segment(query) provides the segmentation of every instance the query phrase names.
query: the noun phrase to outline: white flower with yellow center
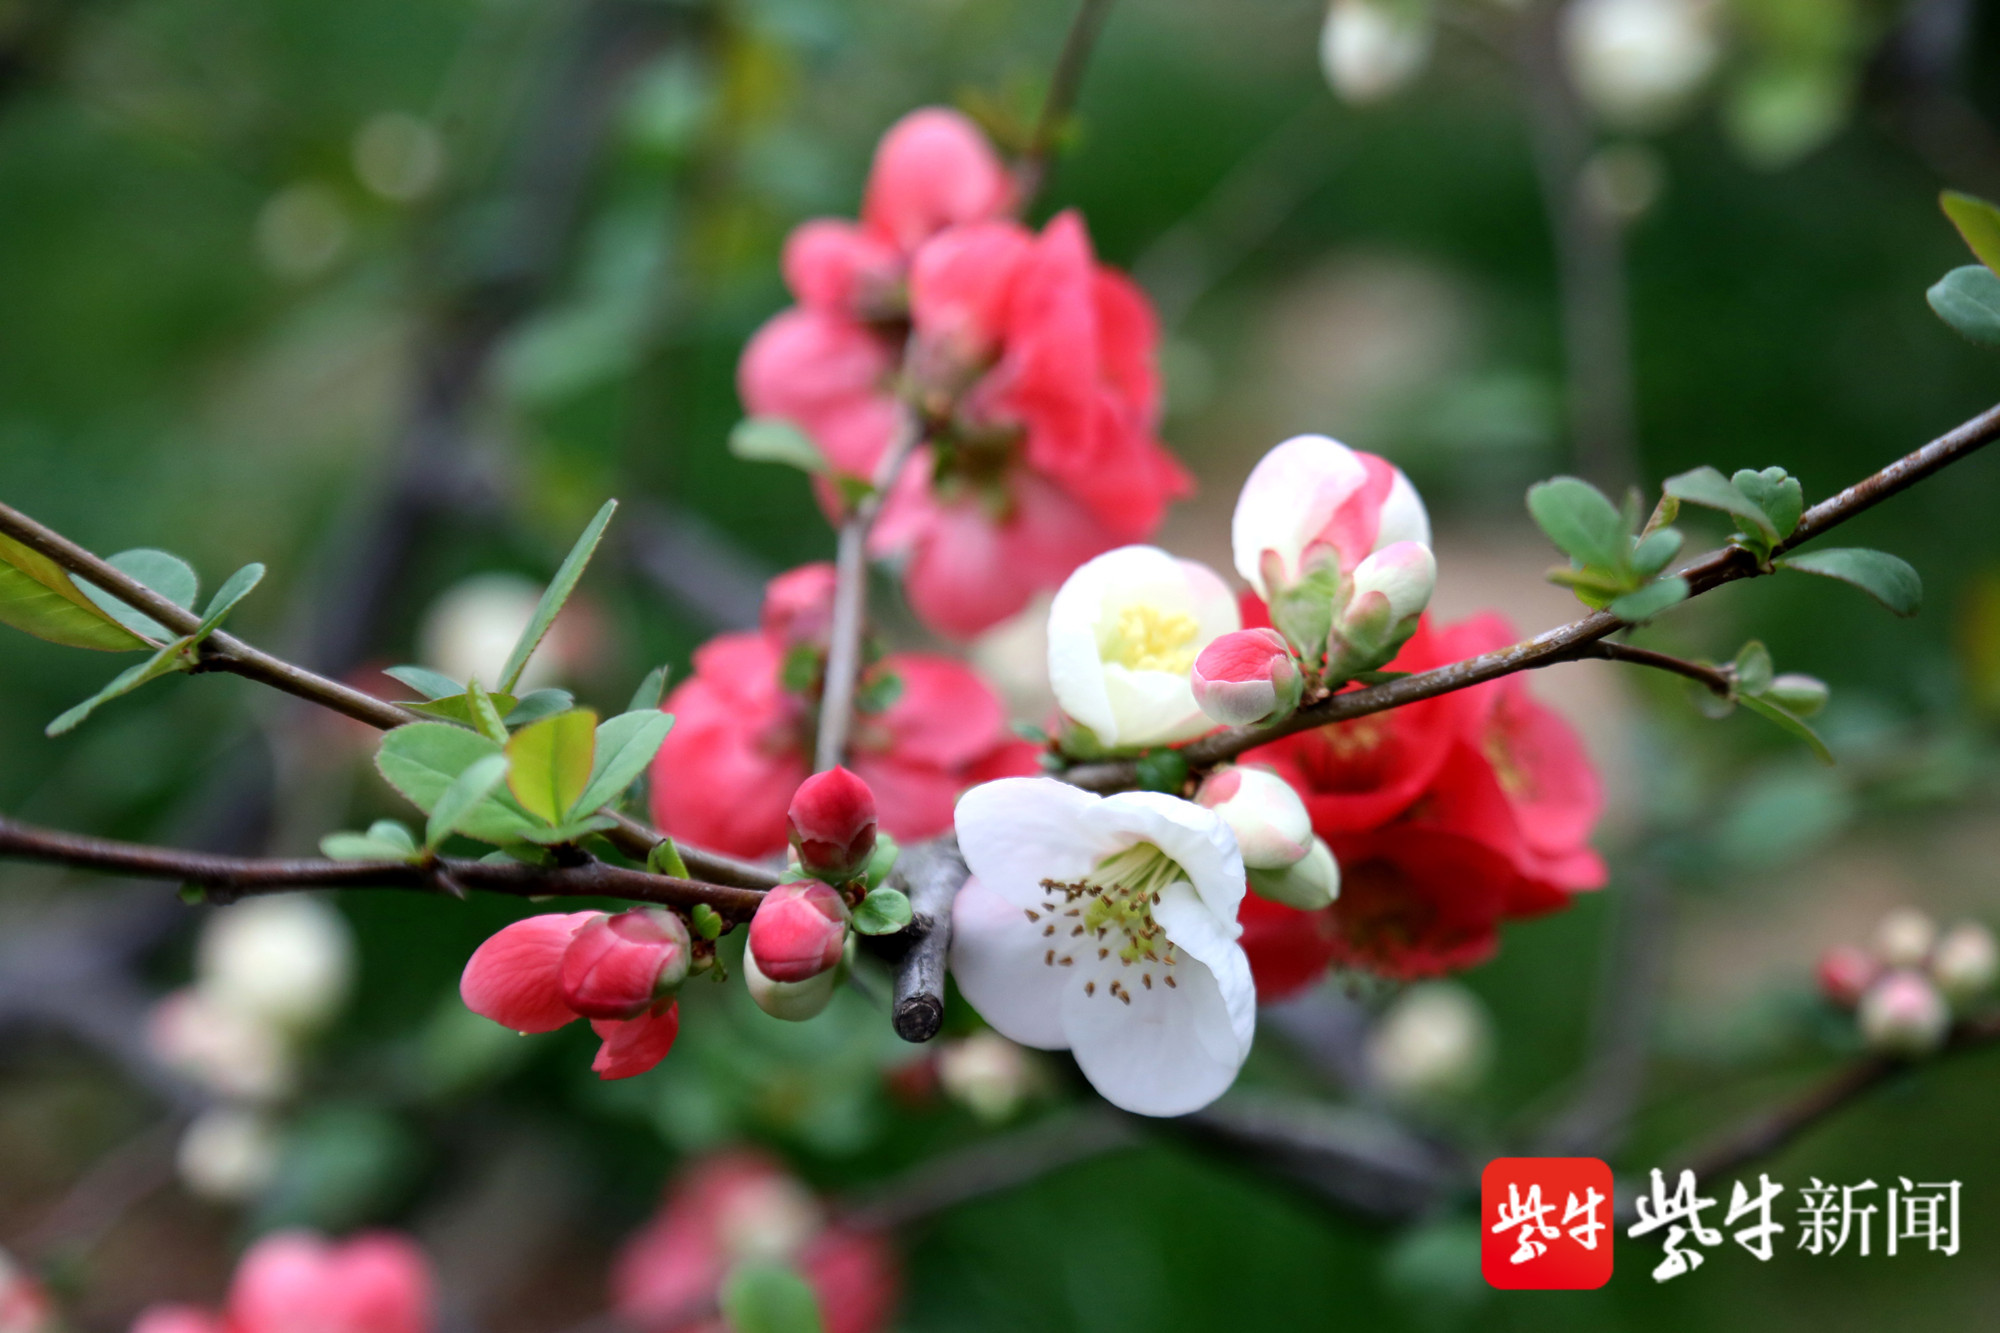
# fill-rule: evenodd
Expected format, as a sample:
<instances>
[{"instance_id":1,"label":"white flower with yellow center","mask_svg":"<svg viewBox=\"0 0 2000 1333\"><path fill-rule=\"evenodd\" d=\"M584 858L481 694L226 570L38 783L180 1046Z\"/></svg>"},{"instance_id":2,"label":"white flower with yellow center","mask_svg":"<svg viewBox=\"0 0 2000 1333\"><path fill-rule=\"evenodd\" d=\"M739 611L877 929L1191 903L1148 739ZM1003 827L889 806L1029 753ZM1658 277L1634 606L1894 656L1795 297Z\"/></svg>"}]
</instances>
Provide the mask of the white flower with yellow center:
<instances>
[{"instance_id":1,"label":"white flower with yellow center","mask_svg":"<svg viewBox=\"0 0 2000 1333\"><path fill-rule=\"evenodd\" d=\"M951 965L962 992L994 1028L1023 1046L1071 1050L1084 1075L1106 1100L1133 1113L1164 1116L1188 1113L1210 1103L1232 1084L1251 1047L1256 996L1236 917L1245 891L1245 870L1234 837L1219 816L1190 802L1158 793L1132 792L1102 797L1047 778L1007 778L985 784L961 796L955 817L960 848L972 874L954 902Z\"/></svg>"},{"instance_id":2,"label":"white flower with yellow center","mask_svg":"<svg viewBox=\"0 0 2000 1333\"><path fill-rule=\"evenodd\" d=\"M1235 597L1214 571L1150 546L1128 546L1100 555L1075 570L1057 593L1050 607L1048 657L1050 682L1063 713L1090 729L1106 747L1127 748L1171 743L1199 736L1215 727L1195 702L1189 673L1197 656L1212 640L1241 628Z\"/></svg>"}]
</instances>

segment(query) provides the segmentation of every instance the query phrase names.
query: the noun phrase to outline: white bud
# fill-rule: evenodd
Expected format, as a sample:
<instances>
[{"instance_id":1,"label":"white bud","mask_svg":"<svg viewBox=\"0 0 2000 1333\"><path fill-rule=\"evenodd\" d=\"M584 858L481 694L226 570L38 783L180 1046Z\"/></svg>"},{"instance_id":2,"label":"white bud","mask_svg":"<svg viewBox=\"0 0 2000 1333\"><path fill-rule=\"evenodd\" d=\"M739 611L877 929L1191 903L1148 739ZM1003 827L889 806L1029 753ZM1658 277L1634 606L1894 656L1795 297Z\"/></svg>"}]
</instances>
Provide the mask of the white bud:
<instances>
[{"instance_id":1,"label":"white bud","mask_svg":"<svg viewBox=\"0 0 2000 1333\"><path fill-rule=\"evenodd\" d=\"M222 1105L204 1111L189 1124L179 1144L176 1161L181 1180L193 1194L219 1202L243 1203L261 1194L275 1177L281 1153L281 1142L269 1119L255 1111Z\"/></svg>"},{"instance_id":2,"label":"white bud","mask_svg":"<svg viewBox=\"0 0 2000 1333\"><path fill-rule=\"evenodd\" d=\"M220 1006L237 1010L258 1021L296 1032L314 1029L330 1019L345 1000L351 984L353 964L352 933L340 913L325 902L305 895L279 895L249 900L214 913L202 933L197 962L200 989Z\"/></svg>"},{"instance_id":3,"label":"white bud","mask_svg":"<svg viewBox=\"0 0 2000 1333\"><path fill-rule=\"evenodd\" d=\"M248 1012L221 1004L200 988L186 988L168 995L156 1005L148 1021L147 1036L150 1049L162 1064L198 1082L223 1097L266 1103L284 1098L296 1088L296 1073L290 1045L281 1032Z\"/></svg>"},{"instance_id":4,"label":"white bud","mask_svg":"<svg viewBox=\"0 0 2000 1333\"><path fill-rule=\"evenodd\" d=\"M1392 95L1420 73L1428 59L1432 43L1432 26L1425 6L1406 0L1333 0L1321 31L1320 53L1322 69L1335 94L1355 105L1375 102Z\"/></svg>"},{"instance_id":5,"label":"white bud","mask_svg":"<svg viewBox=\"0 0 2000 1333\"><path fill-rule=\"evenodd\" d=\"M1901 969L1889 972L1875 982L1863 996L1858 1009L1859 1030L1868 1048L1879 1053L1908 1057L1922 1056L1938 1049L1947 1034L1951 1019L1949 1008L1937 989L1920 973Z\"/></svg>"},{"instance_id":6,"label":"white bud","mask_svg":"<svg viewBox=\"0 0 2000 1333\"><path fill-rule=\"evenodd\" d=\"M1571 80L1582 99L1607 120L1642 127L1654 125L1678 112L1715 67L1721 52L1713 28L1712 0L1574 0L1563 16L1563 40Z\"/></svg>"},{"instance_id":7,"label":"white bud","mask_svg":"<svg viewBox=\"0 0 2000 1333\"><path fill-rule=\"evenodd\" d=\"M938 1082L947 1095L969 1108L982 1122L997 1123L1011 1118L1030 1094L1036 1079L1025 1050L995 1032L980 1032L945 1045L937 1057Z\"/></svg>"},{"instance_id":8,"label":"white bud","mask_svg":"<svg viewBox=\"0 0 2000 1333\"><path fill-rule=\"evenodd\" d=\"M1915 908L1901 907L1886 914L1878 925L1874 938L1874 950L1885 965L1891 968L1914 968L1922 966L1937 940L1936 926L1930 917Z\"/></svg>"},{"instance_id":9,"label":"white bud","mask_svg":"<svg viewBox=\"0 0 2000 1333\"><path fill-rule=\"evenodd\" d=\"M788 1021L802 1022L816 1017L826 1009L838 988L850 973L855 950L855 934L848 931L842 961L837 965L804 980L793 982L774 981L762 972L751 949L745 948L742 957L746 988L757 1006L773 1017Z\"/></svg>"},{"instance_id":10,"label":"white bud","mask_svg":"<svg viewBox=\"0 0 2000 1333\"><path fill-rule=\"evenodd\" d=\"M1298 795L1284 779L1267 770L1253 767L1224 767L1205 778L1195 796L1196 803L1214 811L1231 828L1247 869L1282 870L1308 856L1314 839L1310 817Z\"/></svg>"},{"instance_id":11,"label":"white bud","mask_svg":"<svg viewBox=\"0 0 2000 1333\"><path fill-rule=\"evenodd\" d=\"M1493 1042L1492 1025L1483 1006L1471 992L1453 982L1434 982L1411 987L1398 997L1383 1014L1368 1037L1366 1057L1370 1074L1389 1096L1404 1102L1424 1102L1461 1095L1476 1086L1490 1065Z\"/></svg>"},{"instance_id":12,"label":"white bud","mask_svg":"<svg viewBox=\"0 0 2000 1333\"><path fill-rule=\"evenodd\" d=\"M1276 870L1252 869L1247 871L1248 886L1264 899L1305 911L1319 910L1331 904L1338 897L1340 878L1338 865L1324 839L1315 837L1307 855L1291 866Z\"/></svg>"},{"instance_id":13,"label":"white bud","mask_svg":"<svg viewBox=\"0 0 2000 1333\"><path fill-rule=\"evenodd\" d=\"M1931 976L1949 1000L1962 1006L1992 988L2000 967L1994 936L1984 925L1974 922L1961 922L1946 930L1935 946L1930 959Z\"/></svg>"}]
</instances>

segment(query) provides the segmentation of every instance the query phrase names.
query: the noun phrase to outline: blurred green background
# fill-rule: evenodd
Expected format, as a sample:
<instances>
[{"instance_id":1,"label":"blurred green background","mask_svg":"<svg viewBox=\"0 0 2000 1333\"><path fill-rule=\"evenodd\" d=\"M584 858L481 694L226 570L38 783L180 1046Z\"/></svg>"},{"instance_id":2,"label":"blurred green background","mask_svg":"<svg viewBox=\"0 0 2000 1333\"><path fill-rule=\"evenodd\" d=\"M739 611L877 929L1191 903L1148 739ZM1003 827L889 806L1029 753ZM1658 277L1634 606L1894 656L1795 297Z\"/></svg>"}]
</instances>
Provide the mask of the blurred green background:
<instances>
[{"instance_id":1,"label":"blurred green background","mask_svg":"<svg viewBox=\"0 0 2000 1333\"><path fill-rule=\"evenodd\" d=\"M234 619L240 633L338 674L417 658L426 608L469 573L545 575L604 496L626 499L562 673L587 703L617 708L645 670L752 616L762 577L833 550L803 479L728 457L737 352L784 299L775 257L801 218L853 212L875 138L909 107L952 100L1016 124L1036 107L1071 11L1057 0L8 0L0 26L0 497L100 552L159 545L192 560L208 585L252 559L272 574ZM1408 467L1436 516L1446 611L1498 603L1529 631L1570 617L1520 503L1525 484L1571 467L1557 270L1514 62L1480 34L1511 22L1503 5L1466 4L1419 81L1380 106L1337 101L1316 62L1322 6L1303 0L1130 0L1114 9L1040 211L1079 206L1105 259L1132 269L1162 305L1172 410L1165 433L1204 485L1162 541L1226 567L1226 514L1249 463L1286 434L1321 429ZM1671 685L1576 666L1562 689L1607 772L1612 887L1560 917L1510 929L1500 958L1467 976L1496 1025L1493 1074L1438 1122L1480 1144L1508 1143L1558 1106L1584 1055L1610 907L1639 878L1671 887L1671 944L1640 1122L1615 1164L1639 1172L1832 1065L1853 1038L1811 999L1812 959L1895 904L2000 918L1993 713L2000 708L2000 463L1981 457L1854 523L1853 541L1895 549L1923 572L1927 607L1905 623L1831 582L1779 579L1723 590L1650 632L1661 647L1726 660L1748 636L1834 687L1824 730L1844 762L1828 771L1750 718L1705 721ZM314 1054L277 1183L244 1208L199 1201L166 1180L57 1247L82 1328L121 1329L149 1299L216 1299L241 1239L275 1221L411 1226L440 1259L454 1329L564 1329L602 1309L604 1261L685 1155L744 1138L774 1145L824 1189L860 1189L991 1132L961 1106L892 1095L881 1072L913 1057L859 995L808 1029L784 1029L723 987L689 1000L681 1048L653 1075L600 1087L579 1032L522 1043L462 1013L454 983L469 950L520 908L352 892L339 899L360 943L356 997ZM1640 464L1647 484L1692 466L1786 466L1818 499L1993 403L2000 365L1933 318L1923 289L1967 255L1934 203L1941 185L2000 195L2000 4L1732 5L1715 92L1646 134L1597 129L1656 189L1625 228ZM1488 1293L1476 1274L1469 1203L1401 1228L1344 1217L1230 1159L1169 1140L1072 1168L907 1228L904 1329L1970 1328L2000 1309L2000 1160L1988 1143L2000 1062L1991 1052L1908 1077L1773 1161L1777 1180L1963 1179L1962 1254L1754 1260L1733 1246L1666 1288L1647 1279L1655 1243L1620 1241L1620 1273L1603 1293ZM10 634L0 649L0 809L46 825L189 845L292 852L397 808L365 767L366 738L225 678L169 678L54 742L40 728L120 665ZM37 1249L50 1211L108 1153L140 1145L173 1096L147 1077L134 1023L146 997L186 979L196 918L168 890L0 867L0 1246ZM1735 133L1760 31L1837 22L1844 83L1823 143L1774 164ZM1268 1024L1245 1082L1336 1095ZM1057 1067L1029 1119L1081 1094Z\"/></svg>"}]
</instances>

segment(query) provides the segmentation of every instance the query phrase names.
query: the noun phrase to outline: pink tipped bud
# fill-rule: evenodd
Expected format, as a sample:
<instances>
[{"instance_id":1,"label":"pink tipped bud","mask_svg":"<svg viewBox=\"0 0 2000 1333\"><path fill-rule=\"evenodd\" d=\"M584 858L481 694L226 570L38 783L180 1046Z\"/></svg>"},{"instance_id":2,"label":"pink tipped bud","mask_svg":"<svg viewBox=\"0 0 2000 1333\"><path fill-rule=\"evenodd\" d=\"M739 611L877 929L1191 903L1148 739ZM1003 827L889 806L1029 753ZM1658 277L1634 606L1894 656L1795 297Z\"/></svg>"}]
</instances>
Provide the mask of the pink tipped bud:
<instances>
[{"instance_id":1,"label":"pink tipped bud","mask_svg":"<svg viewBox=\"0 0 2000 1333\"><path fill-rule=\"evenodd\" d=\"M788 836L803 869L811 875L834 882L851 878L865 868L876 844L877 822L875 799L867 783L843 767L837 767L809 778L796 790L787 813Z\"/></svg>"},{"instance_id":2,"label":"pink tipped bud","mask_svg":"<svg viewBox=\"0 0 2000 1333\"><path fill-rule=\"evenodd\" d=\"M1247 869L1282 869L1300 862L1311 849L1314 836L1309 815L1298 795L1284 779L1264 769L1229 767L1218 770L1204 780L1195 795L1196 803L1214 811L1232 829Z\"/></svg>"},{"instance_id":3,"label":"pink tipped bud","mask_svg":"<svg viewBox=\"0 0 2000 1333\"><path fill-rule=\"evenodd\" d=\"M583 1017L608 1020L633 1019L676 991L688 976L692 950L688 929L676 914L659 908L641 908L609 916L598 915L578 929L561 957L560 986L564 1003Z\"/></svg>"},{"instance_id":4,"label":"pink tipped bud","mask_svg":"<svg viewBox=\"0 0 2000 1333\"><path fill-rule=\"evenodd\" d=\"M1892 970L1877 980L1862 997L1858 1011L1859 1029L1868 1048L1879 1053L1910 1057L1925 1055L1940 1047L1950 1027L1950 1011L1943 997L1927 979L1912 970Z\"/></svg>"},{"instance_id":5,"label":"pink tipped bud","mask_svg":"<svg viewBox=\"0 0 2000 1333\"><path fill-rule=\"evenodd\" d=\"M1874 956L1858 947L1842 945L1828 949L1819 959L1816 976L1821 993L1831 1002L1846 1008L1853 1008L1881 970Z\"/></svg>"},{"instance_id":6,"label":"pink tipped bud","mask_svg":"<svg viewBox=\"0 0 2000 1333\"><path fill-rule=\"evenodd\" d=\"M1932 978L1951 1002L1962 1004L1974 999L1992 987L2000 967L1994 936L1985 926L1975 922L1961 922L1947 930L1939 940L1931 956L1930 969Z\"/></svg>"},{"instance_id":7,"label":"pink tipped bud","mask_svg":"<svg viewBox=\"0 0 2000 1333\"><path fill-rule=\"evenodd\" d=\"M1277 631L1263 628L1230 632L1217 638L1199 654L1192 669L1191 682L1196 703L1207 716L1229 725L1254 725L1296 707L1303 689L1303 678L1289 645Z\"/></svg>"},{"instance_id":8,"label":"pink tipped bud","mask_svg":"<svg viewBox=\"0 0 2000 1333\"><path fill-rule=\"evenodd\" d=\"M1375 552L1360 562L1353 574L1354 593L1357 597L1377 591L1388 601L1391 626L1399 627L1414 620L1427 606L1435 587L1437 570L1435 558L1429 547L1418 542L1405 540L1393 543Z\"/></svg>"},{"instance_id":9,"label":"pink tipped bud","mask_svg":"<svg viewBox=\"0 0 2000 1333\"><path fill-rule=\"evenodd\" d=\"M789 983L811 979L834 968L841 960L849 923L848 912L838 893L818 881L795 881L769 890L760 904L749 927L748 949L760 974L774 982Z\"/></svg>"},{"instance_id":10,"label":"pink tipped bud","mask_svg":"<svg viewBox=\"0 0 2000 1333\"><path fill-rule=\"evenodd\" d=\"M836 575L833 564L822 562L800 567L774 578L767 584L762 612L762 627L765 634L788 648L803 645L825 646L830 636Z\"/></svg>"}]
</instances>

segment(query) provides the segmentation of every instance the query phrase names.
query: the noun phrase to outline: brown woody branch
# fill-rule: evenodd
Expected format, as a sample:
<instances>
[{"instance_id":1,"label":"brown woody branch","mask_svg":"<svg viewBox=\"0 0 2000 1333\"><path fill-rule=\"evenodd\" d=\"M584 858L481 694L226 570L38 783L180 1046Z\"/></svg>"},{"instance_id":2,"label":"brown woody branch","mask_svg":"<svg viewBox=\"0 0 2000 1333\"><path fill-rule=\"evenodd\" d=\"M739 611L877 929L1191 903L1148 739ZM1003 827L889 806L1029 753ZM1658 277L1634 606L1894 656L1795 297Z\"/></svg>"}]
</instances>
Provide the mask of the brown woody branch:
<instances>
[{"instance_id":1,"label":"brown woody branch","mask_svg":"<svg viewBox=\"0 0 2000 1333\"><path fill-rule=\"evenodd\" d=\"M1374 686L1337 694L1301 709L1284 720L1263 726L1226 728L1180 747L1192 770L1197 772L1234 758L1251 749L1292 734L1418 702L1519 672L1597 654L1594 645L1629 623L1607 612L1599 611L1528 640L1469 659ZM1788 552L2000 438L2000 406L1996 406L1806 511L1792 535L1775 549L1775 556ZM1727 583L1772 572L1745 549L1730 547L1713 552L1678 571L1689 582L1691 595L1699 595ZM1126 789L1138 783L1137 761L1122 760L1074 765L1061 775L1074 785L1100 791Z\"/></svg>"},{"instance_id":2,"label":"brown woody branch","mask_svg":"<svg viewBox=\"0 0 2000 1333\"><path fill-rule=\"evenodd\" d=\"M1018 212L1025 213L1038 195L1054 150L1075 106L1085 72L1113 0L1081 0L1066 36L1046 97L1031 138L1015 169Z\"/></svg>"}]
</instances>

